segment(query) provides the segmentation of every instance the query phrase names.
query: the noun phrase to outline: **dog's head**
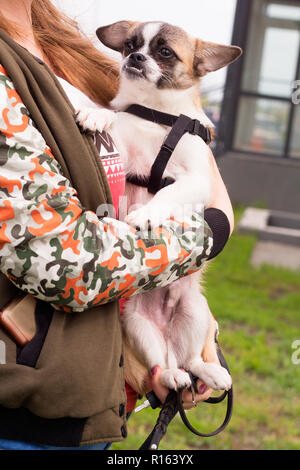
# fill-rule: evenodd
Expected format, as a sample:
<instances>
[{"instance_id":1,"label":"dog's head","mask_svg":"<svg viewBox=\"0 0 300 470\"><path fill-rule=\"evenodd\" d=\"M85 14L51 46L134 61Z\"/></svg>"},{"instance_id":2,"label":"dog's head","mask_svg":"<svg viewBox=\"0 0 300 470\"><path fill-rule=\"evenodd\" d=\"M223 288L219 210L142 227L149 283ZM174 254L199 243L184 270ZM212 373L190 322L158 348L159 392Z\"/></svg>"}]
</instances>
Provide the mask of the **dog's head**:
<instances>
[{"instance_id":1,"label":"dog's head","mask_svg":"<svg viewBox=\"0 0 300 470\"><path fill-rule=\"evenodd\" d=\"M150 22L142 23L126 21L121 21L110 25L98 28L97 35L100 40L105 46L122 53L121 75L125 78L131 80L141 80L150 82L160 89L167 88L185 89L192 86L203 76L210 72L215 71L231 63L241 55L242 51L238 46L221 45L193 38L180 28L166 23L158 22Z\"/></svg>"}]
</instances>

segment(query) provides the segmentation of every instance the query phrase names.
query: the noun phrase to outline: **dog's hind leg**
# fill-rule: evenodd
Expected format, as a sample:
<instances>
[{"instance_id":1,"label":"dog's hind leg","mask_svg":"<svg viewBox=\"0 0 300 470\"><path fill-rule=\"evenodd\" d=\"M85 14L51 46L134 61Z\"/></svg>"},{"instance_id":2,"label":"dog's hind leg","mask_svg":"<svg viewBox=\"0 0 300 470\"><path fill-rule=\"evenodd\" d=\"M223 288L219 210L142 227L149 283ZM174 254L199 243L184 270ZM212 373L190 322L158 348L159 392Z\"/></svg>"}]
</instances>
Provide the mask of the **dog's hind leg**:
<instances>
[{"instance_id":1,"label":"dog's hind leg","mask_svg":"<svg viewBox=\"0 0 300 470\"><path fill-rule=\"evenodd\" d=\"M172 342L169 340L167 344L167 368L162 371L161 378L161 384L170 389L178 390L182 388L187 388L191 386L191 380L189 374L185 371L179 368L178 367L178 363Z\"/></svg>"},{"instance_id":2,"label":"dog's hind leg","mask_svg":"<svg viewBox=\"0 0 300 470\"><path fill-rule=\"evenodd\" d=\"M200 378L205 384L215 390L228 390L231 388L232 382L231 376L225 368L218 364L213 362L209 363L204 362L201 357L195 357L191 359L189 365L189 369L195 376Z\"/></svg>"},{"instance_id":3,"label":"dog's hind leg","mask_svg":"<svg viewBox=\"0 0 300 470\"><path fill-rule=\"evenodd\" d=\"M127 301L122 319L122 324L124 333L137 357L143 362L149 371L155 366L159 365L163 370L166 366L166 359L167 353L166 342L160 329L155 324L155 323L146 317L142 309L142 305L139 301L139 296L136 296Z\"/></svg>"},{"instance_id":4,"label":"dog's hind leg","mask_svg":"<svg viewBox=\"0 0 300 470\"><path fill-rule=\"evenodd\" d=\"M206 385L217 390L222 389L229 389L231 385L231 378L227 370L218 363L213 362L204 362L201 356L203 353L207 353L207 341L211 333L212 317L206 299L199 291L197 274L189 278L181 280L177 288L182 292L176 309L176 313L172 320L172 333L171 338L178 362L179 366L187 370L191 371L193 375L200 378ZM215 359L219 362L216 355L210 354L208 359L212 361Z\"/></svg>"}]
</instances>

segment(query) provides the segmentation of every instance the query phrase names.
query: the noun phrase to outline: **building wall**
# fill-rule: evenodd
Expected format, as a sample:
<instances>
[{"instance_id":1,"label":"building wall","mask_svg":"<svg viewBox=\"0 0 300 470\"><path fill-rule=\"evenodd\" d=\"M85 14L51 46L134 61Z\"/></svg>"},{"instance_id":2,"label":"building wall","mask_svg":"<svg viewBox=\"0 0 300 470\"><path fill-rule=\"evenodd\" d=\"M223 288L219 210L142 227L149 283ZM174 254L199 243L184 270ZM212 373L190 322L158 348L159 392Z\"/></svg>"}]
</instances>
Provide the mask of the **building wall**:
<instances>
[{"instance_id":1,"label":"building wall","mask_svg":"<svg viewBox=\"0 0 300 470\"><path fill-rule=\"evenodd\" d=\"M236 152L228 152L218 159L217 162L233 203L249 206L255 206L266 207L273 210L278 210L297 213L300 213L300 162L294 160L259 156L243 154Z\"/></svg>"}]
</instances>

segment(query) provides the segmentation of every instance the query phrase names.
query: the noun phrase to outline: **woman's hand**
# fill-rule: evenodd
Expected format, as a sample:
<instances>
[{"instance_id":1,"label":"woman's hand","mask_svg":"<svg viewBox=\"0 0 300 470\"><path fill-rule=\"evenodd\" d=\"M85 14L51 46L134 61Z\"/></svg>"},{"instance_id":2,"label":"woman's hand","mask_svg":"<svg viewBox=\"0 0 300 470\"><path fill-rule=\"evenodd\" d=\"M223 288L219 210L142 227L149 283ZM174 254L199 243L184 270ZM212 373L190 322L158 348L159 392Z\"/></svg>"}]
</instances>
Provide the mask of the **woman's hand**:
<instances>
[{"instance_id":1,"label":"woman's hand","mask_svg":"<svg viewBox=\"0 0 300 470\"><path fill-rule=\"evenodd\" d=\"M148 374L146 386L147 386L147 391L153 390L157 397L160 399L161 403L164 403L168 394L171 391L160 383L160 378L162 370L159 366L156 366L152 372L152 375ZM207 387L201 380L198 380L197 383L198 392L195 396L196 404L207 399L211 396L212 389ZM185 409L189 409L194 407L192 394L189 390L184 390L182 395L183 405Z\"/></svg>"}]
</instances>

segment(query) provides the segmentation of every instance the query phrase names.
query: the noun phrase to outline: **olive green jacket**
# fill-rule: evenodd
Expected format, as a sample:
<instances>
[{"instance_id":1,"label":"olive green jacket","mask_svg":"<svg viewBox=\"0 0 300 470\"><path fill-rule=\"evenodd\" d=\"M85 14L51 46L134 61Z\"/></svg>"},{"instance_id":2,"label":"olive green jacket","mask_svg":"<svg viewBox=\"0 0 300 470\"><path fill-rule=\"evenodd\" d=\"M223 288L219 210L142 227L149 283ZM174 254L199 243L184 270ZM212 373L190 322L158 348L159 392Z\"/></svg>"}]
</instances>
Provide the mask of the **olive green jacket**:
<instances>
[{"instance_id":1,"label":"olive green jacket","mask_svg":"<svg viewBox=\"0 0 300 470\"><path fill-rule=\"evenodd\" d=\"M44 301L38 301L36 314L43 311L39 316L38 335L20 351L4 330L0 328L0 340L6 351L5 363L0 366L0 437L59 446L75 446L101 442L122 440L126 435L126 396L124 386L122 343L118 302L113 302L74 314L56 310ZM80 132L74 119L74 110L57 80L46 65L37 61L29 52L17 44L0 30L0 62L7 72L30 115L61 166L64 174L73 184L84 207L93 211L102 203L111 203L110 191L103 167L98 163L99 155L91 137ZM0 309L15 296L18 289L1 273L0 284Z\"/></svg>"}]
</instances>

